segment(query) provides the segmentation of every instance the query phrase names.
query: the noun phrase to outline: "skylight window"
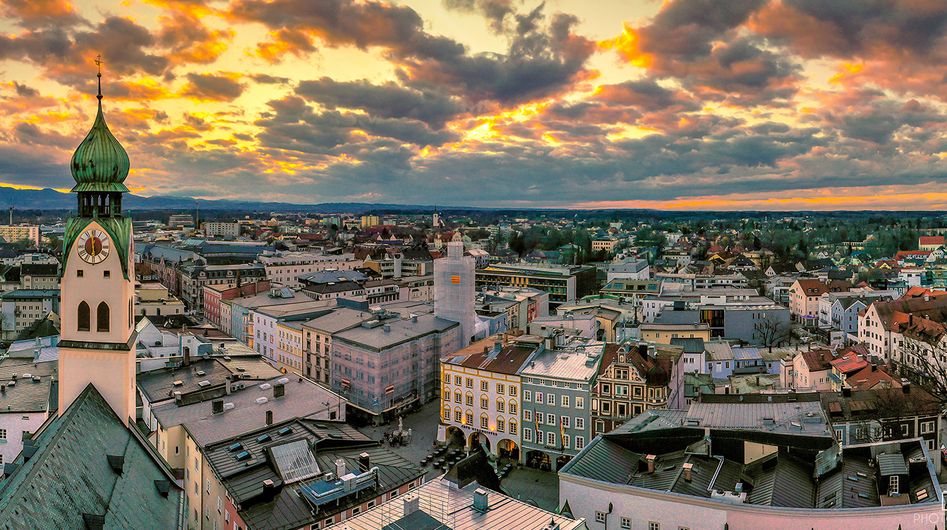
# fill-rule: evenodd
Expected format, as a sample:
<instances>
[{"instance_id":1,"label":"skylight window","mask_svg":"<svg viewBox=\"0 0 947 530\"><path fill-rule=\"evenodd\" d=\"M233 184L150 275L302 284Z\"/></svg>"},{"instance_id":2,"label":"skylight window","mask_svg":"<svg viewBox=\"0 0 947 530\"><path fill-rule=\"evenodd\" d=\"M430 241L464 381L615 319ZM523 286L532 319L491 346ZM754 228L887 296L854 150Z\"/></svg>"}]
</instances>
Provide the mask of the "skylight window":
<instances>
[{"instance_id":1,"label":"skylight window","mask_svg":"<svg viewBox=\"0 0 947 530\"><path fill-rule=\"evenodd\" d=\"M306 479L320 474L319 467L310 450L307 440L298 440L271 447L270 452L280 475L284 483L291 483Z\"/></svg>"}]
</instances>

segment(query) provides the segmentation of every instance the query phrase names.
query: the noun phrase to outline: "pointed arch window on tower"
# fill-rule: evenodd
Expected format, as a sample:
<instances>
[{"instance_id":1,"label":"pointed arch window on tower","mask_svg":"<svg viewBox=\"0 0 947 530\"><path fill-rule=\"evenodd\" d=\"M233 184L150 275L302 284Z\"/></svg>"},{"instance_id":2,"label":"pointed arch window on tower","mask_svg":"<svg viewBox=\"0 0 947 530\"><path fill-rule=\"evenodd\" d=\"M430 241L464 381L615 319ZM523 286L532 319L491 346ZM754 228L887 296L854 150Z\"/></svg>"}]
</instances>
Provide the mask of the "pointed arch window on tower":
<instances>
[{"instance_id":1,"label":"pointed arch window on tower","mask_svg":"<svg viewBox=\"0 0 947 530\"><path fill-rule=\"evenodd\" d=\"M81 301L78 307L77 315L78 331L90 331L91 327L90 322L90 307L85 301Z\"/></svg>"},{"instance_id":2,"label":"pointed arch window on tower","mask_svg":"<svg viewBox=\"0 0 947 530\"><path fill-rule=\"evenodd\" d=\"M109 332L110 328L110 311L109 307L105 302L101 302L97 308L97 327L96 325L97 332Z\"/></svg>"}]
</instances>

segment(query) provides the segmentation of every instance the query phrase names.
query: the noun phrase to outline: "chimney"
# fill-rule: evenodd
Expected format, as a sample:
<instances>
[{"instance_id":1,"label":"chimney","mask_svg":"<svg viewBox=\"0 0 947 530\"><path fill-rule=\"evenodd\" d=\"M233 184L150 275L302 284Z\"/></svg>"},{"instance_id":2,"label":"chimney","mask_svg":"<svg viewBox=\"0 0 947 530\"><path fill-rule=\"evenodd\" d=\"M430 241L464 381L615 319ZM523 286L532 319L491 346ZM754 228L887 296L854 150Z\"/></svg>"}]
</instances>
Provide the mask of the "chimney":
<instances>
[{"instance_id":1,"label":"chimney","mask_svg":"<svg viewBox=\"0 0 947 530\"><path fill-rule=\"evenodd\" d=\"M188 347L184 347L183 350L183 366L188 367L186 366L190 366L190 348Z\"/></svg>"},{"instance_id":2,"label":"chimney","mask_svg":"<svg viewBox=\"0 0 947 530\"><path fill-rule=\"evenodd\" d=\"M285 394L285 384L281 383L277 383L273 385L273 398L282 398Z\"/></svg>"},{"instance_id":3,"label":"chimney","mask_svg":"<svg viewBox=\"0 0 947 530\"><path fill-rule=\"evenodd\" d=\"M212 413L215 414L219 414L223 413L223 400L219 399L212 401Z\"/></svg>"},{"instance_id":4,"label":"chimney","mask_svg":"<svg viewBox=\"0 0 947 530\"><path fill-rule=\"evenodd\" d=\"M871 363L871 371L873 372L877 371L878 365L877 367L877 363Z\"/></svg>"},{"instance_id":5,"label":"chimney","mask_svg":"<svg viewBox=\"0 0 947 530\"><path fill-rule=\"evenodd\" d=\"M272 410L268 410L265 412L265 416L266 420L265 421L267 426L272 425L273 423L273 414Z\"/></svg>"},{"instance_id":6,"label":"chimney","mask_svg":"<svg viewBox=\"0 0 947 530\"><path fill-rule=\"evenodd\" d=\"M901 382L902 392L905 394L909 394L911 389L911 381L906 378L901 378L900 384Z\"/></svg>"},{"instance_id":7,"label":"chimney","mask_svg":"<svg viewBox=\"0 0 947 530\"><path fill-rule=\"evenodd\" d=\"M419 497L416 495L410 495L405 497L403 501L403 515L407 516L419 510Z\"/></svg>"},{"instance_id":8,"label":"chimney","mask_svg":"<svg viewBox=\"0 0 947 530\"><path fill-rule=\"evenodd\" d=\"M370 455L366 452L362 452L358 458L359 468L361 472L367 472L370 468Z\"/></svg>"},{"instance_id":9,"label":"chimney","mask_svg":"<svg viewBox=\"0 0 947 530\"><path fill-rule=\"evenodd\" d=\"M656 455L651 454L647 455L646 454L647 470L648 474L653 474L655 470Z\"/></svg>"},{"instance_id":10,"label":"chimney","mask_svg":"<svg viewBox=\"0 0 947 530\"><path fill-rule=\"evenodd\" d=\"M339 478L346 474L346 463L344 459L340 458L335 461L336 476Z\"/></svg>"},{"instance_id":11,"label":"chimney","mask_svg":"<svg viewBox=\"0 0 947 530\"><path fill-rule=\"evenodd\" d=\"M684 481L691 482L692 478L692 472L693 464L689 462L682 464L683 474Z\"/></svg>"},{"instance_id":12,"label":"chimney","mask_svg":"<svg viewBox=\"0 0 947 530\"><path fill-rule=\"evenodd\" d=\"M485 513L488 509L489 506L488 501L488 491L483 488L477 488L474 493L473 504L473 509L481 513Z\"/></svg>"}]
</instances>

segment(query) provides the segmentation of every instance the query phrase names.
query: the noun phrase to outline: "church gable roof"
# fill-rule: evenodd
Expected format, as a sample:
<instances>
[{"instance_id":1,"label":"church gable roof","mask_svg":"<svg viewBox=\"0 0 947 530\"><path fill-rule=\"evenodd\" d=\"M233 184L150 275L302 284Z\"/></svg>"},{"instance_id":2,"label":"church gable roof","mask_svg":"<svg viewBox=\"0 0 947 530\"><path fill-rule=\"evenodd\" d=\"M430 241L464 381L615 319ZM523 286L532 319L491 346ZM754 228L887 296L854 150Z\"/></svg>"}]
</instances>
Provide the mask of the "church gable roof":
<instances>
[{"instance_id":1,"label":"church gable roof","mask_svg":"<svg viewBox=\"0 0 947 530\"><path fill-rule=\"evenodd\" d=\"M0 528L83 528L87 517L104 522L104 528L178 528L181 491L176 486L164 463L147 445L146 441L117 416L96 388L90 384L61 417L51 419L35 438L31 440L14 463L10 476L0 484Z\"/></svg>"}]
</instances>

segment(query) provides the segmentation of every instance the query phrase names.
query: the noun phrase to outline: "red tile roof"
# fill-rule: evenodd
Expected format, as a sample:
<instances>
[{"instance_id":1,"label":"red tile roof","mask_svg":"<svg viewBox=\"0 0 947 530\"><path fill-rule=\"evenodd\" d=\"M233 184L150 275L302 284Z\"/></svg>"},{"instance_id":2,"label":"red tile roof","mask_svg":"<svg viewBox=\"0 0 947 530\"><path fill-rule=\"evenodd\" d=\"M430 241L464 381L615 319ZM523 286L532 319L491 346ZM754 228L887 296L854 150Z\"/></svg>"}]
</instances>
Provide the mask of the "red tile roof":
<instances>
[{"instance_id":1,"label":"red tile roof","mask_svg":"<svg viewBox=\"0 0 947 530\"><path fill-rule=\"evenodd\" d=\"M919 246L930 245L944 245L945 241L944 236L921 236L919 239Z\"/></svg>"},{"instance_id":2,"label":"red tile roof","mask_svg":"<svg viewBox=\"0 0 947 530\"><path fill-rule=\"evenodd\" d=\"M869 365L867 360L854 351L848 351L841 354L834 360L830 362L833 367L844 374L848 374L860 370Z\"/></svg>"},{"instance_id":3,"label":"red tile roof","mask_svg":"<svg viewBox=\"0 0 947 530\"><path fill-rule=\"evenodd\" d=\"M831 367L831 363L835 358L830 350L826 349L814 349L808 351L802 352L803 358L810 372L816 371L829 370Z\"/></svg>"}]
</instances>

